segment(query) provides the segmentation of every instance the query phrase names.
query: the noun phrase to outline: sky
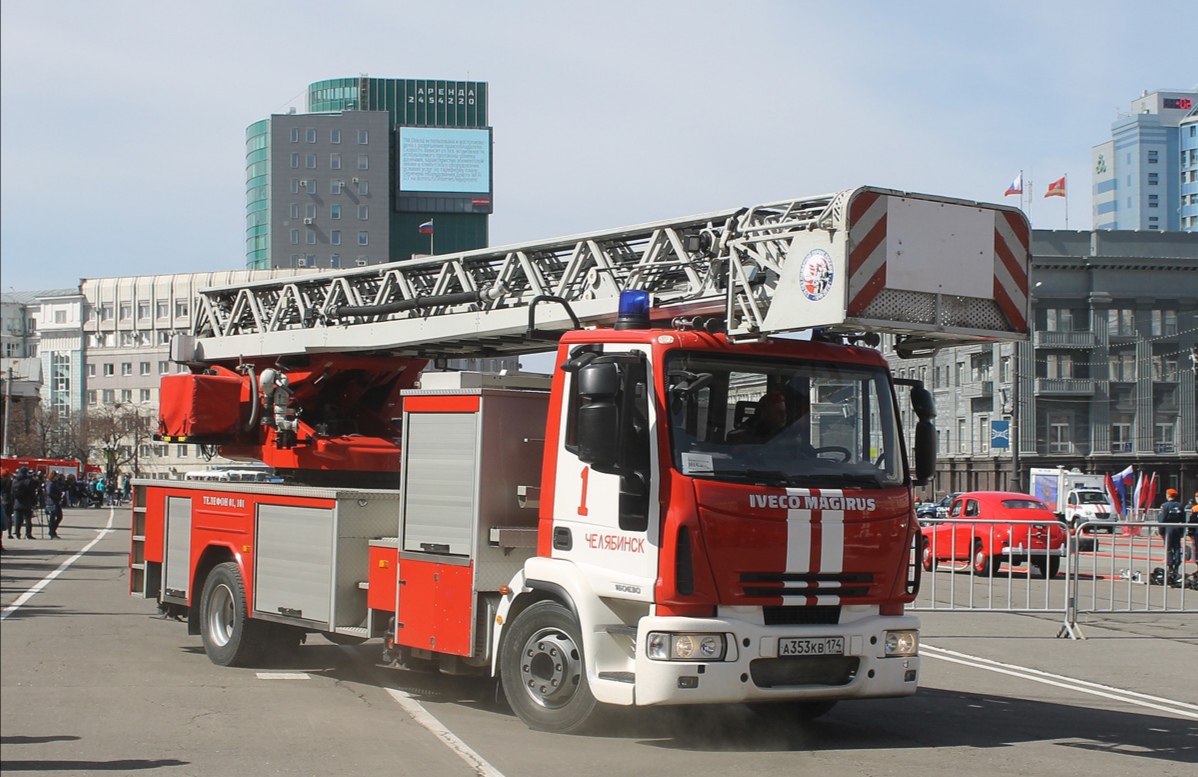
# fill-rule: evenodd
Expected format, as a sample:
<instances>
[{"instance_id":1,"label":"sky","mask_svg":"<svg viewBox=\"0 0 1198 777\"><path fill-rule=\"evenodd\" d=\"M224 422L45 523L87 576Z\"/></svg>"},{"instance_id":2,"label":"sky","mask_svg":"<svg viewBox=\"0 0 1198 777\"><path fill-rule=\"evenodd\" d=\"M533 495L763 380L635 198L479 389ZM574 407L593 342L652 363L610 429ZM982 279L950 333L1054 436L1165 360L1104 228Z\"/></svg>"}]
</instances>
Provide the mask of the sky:
<instances>
[{"instance_id":1,"label":"sky","mask_svg":"<svg viewBox=\"0 0 1198 777\"><path fill-rule=\"evenodd\" d=\"M244 268L245 128L270 114L305 110L304 92L311 81L348 77L457 79L488 81L494 141L494 213L489 224L492 246L581 233L869 185L1015 205L1003 192L1022 170L1034 228L1065 229L1066 201L1042 198L1050 181L1069 176L1068 228L1090 228L1090 148L1110 138L1110 125L1144 91L1198 88L1198 60L1175 32L1193 22L1193 0L1137 4L1108 0L867 2L863 0L710 0L579 3L551 1L251 0L174 3L157 0L10 0L0 5L0 281L3 292L75 287L80 279Z\"/></svg>"}]
</instances>

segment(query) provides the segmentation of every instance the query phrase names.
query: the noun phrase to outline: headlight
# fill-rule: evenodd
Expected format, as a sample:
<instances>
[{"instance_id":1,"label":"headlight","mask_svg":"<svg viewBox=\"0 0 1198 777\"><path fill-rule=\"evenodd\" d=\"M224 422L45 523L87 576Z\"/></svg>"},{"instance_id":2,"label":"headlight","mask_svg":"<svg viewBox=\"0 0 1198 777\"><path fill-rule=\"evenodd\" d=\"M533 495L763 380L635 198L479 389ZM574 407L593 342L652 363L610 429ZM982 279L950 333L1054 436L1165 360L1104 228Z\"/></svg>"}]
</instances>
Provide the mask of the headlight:
<instances>
[{"instance_id":1,"label":"headlight","mask_svg":"<svg viewBox=\"0 0 1198 777\"><path fill-rule=\"evenodd\" d=\"M648 636L646 647L648 658L656 660L696 661L722 661L727 651L724 634L678 634L662 632L651 632Z\"/></svg>"},{"instance_id":2,"label":"headlight","mask_svg":"<svg viewBox=\"0 0 1198 777\"><path fill-rule=\"evenodd\" d=\"M913 656L918 654L918 632L914 630L903 630L901 631L886 631L884 640L886 656Z\"/></svg>"}]
</instances>

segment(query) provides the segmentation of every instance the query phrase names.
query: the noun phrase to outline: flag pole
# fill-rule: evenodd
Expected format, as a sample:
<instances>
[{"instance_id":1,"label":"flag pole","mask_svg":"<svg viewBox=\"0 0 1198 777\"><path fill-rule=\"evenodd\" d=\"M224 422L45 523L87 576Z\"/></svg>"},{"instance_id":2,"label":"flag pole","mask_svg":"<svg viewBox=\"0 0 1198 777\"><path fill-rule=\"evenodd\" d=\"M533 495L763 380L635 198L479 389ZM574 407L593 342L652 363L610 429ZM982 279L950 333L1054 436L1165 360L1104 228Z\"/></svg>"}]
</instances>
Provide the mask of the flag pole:
<instances>
[{"instance_id":1,"label":"flag pole","mask_svg":"<svg viewBox=\"0 0 1198 777\"><path fill-rule=\"evenodd\" d=\"M1069 187L1067 179L1067 172L1064 177L1065 184L1064 191L1065 205L1066 209L1065 218L1065 228L1067 232L1069 228L1068 221L1069 212L1068 209L1068 199Z\"/></svg>"},{"instance_id":2,"label":"flag pole","mask_svg":"<svg viewBox=\"0 0 1198 777\"><path fill-rule=\"evenodd\" d=\"M434 245L435 227L434 219L430 217L429 221L430 227L430 232L429 236L430 242L430 255L435 255Z\"/></svg>"},{"instance_id":3,"label":"flag pole","mask_svg":"<svg viewBox=\"0 0 1198 777\"><path fill-rule=\"evenodd\" d=\"M1027 203L1026 214L1030 226L1032 221L1032 203L1034 196L1034 185L1029 176L1029 179L1025 181L1024 188L1026 195Z\"/></svg>"}]
</instances>

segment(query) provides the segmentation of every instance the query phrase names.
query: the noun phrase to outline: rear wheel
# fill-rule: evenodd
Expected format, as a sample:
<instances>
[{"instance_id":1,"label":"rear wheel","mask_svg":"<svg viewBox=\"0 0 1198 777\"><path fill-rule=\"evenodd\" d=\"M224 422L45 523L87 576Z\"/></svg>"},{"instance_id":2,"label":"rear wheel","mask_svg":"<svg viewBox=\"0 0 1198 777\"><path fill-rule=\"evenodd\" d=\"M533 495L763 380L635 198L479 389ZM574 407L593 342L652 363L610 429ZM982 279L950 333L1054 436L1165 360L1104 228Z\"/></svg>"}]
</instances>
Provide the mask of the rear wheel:
<instances>
[{"instance_id":1,"label":"rear wheel","mask_svg":"<svg viewBox=\"0 0 1198 777\"><path fill-rule=\"evenodd\" d=\"M213 567L206 580L201 599L201 634L206 653L213 663L224 666L251 666L261 660L270 640L269 625L249 618L244 587L237 564L233 562L226 562Z\"/></svg>"},{"instance_id":2,"label":"rear wheel","mask_svg":"<svg viewBox=\"0 0 1198 777\"><path fill-rule=\"evenodd\" d=\"M500 665L503 690L513 711L531 728L561 733L577 731L587 724L598 707L587 680L579 627L571 611L555 601L545 600L533 604L517 616L503 644Z\"/></svg>"},{"instance_id":3,"label":"rear wheel","mask_svg":"<svg viewBox=\"0 0 1198 777\"><path fill-rule=\"evenodd\" d=\"M998 572L1001 565L1001 558L986 555L982 540L975 540L973 551L971 567L974 574L981 576L994 576Z\"/></svg>"},{"instance_id":4,"label":"rear wheel","mask_svg":"<svg viewBox=\"0 0 1198 777\"><path fill-rule=\"evenodd\" d=\"M1046 558L1039 561L1037 565L1041 567L1047 579L1055 578L1059 571L1062 559L1060 556L1047 556Z\"/></svg>"}]
</instances>

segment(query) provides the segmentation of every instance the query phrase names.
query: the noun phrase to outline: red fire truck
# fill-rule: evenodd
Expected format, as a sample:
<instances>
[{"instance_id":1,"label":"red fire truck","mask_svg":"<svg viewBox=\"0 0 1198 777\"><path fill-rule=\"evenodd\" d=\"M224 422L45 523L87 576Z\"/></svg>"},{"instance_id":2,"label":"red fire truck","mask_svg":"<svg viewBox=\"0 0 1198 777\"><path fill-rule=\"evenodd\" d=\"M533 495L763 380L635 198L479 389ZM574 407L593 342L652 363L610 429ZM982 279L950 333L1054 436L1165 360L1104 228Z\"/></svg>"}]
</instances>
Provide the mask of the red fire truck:
<instances>
[{"instance_id":1,"label":"red fire truck","mask_svg":"<svg viewBox=\"0 0 1198 777\"><path fill-rule=\"evenodd\" d=\"M160 438L264 463L285 479L281 484L137 481L133 507L132 592L185 621L219 665L253 665L287 656L314 632L337 641L379 639L390 663L497 677L515 714L533 728L565 732L585 727L599 709L632 705L775 703L803 716L820 715L841 699L912 695L919 679L918 619L904 611L919 587L912 488L935 470L934 402L919 382L893 379L877 347L881 334L904 356L962 343L1027 337L1029 224L1017 209L866 187L841 192L567 238L202 291L192 333L174 341L172 357L192 371L162 378ZM444 359L536 353L557 344L553 376L429 371ZM906 403L918 421L910 434L899 422Z\"/></svg>"}]
</instances>

